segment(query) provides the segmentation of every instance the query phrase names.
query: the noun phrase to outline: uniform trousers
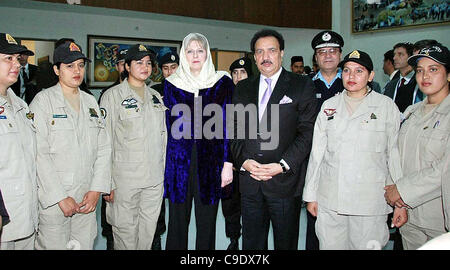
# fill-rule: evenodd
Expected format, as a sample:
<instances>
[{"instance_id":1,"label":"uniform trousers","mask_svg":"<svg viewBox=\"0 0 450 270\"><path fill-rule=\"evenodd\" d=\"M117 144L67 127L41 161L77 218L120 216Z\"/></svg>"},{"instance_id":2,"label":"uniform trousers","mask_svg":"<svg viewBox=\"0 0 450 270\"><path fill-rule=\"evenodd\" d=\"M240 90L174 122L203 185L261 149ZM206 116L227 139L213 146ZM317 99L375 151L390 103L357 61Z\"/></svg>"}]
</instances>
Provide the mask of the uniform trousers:
<instances>
[{"instance_id":1,"label":"uniform trousers","mask_svg":"<svg viewBox=\"0 0 450 270\"><path fill-rule=\"evenodd\" d=\"M321 250L378 250L383 248L387 243L389 239L389 232L387 224L387 215L362 216L358 215L343 215L329 209L324 208L319 205L316 226L316 232L318 237Z\"/></svg>"},{"instance_id":2,"label":"uniform trousers","mask_svg":"<svg viewBox=\"0 0 450 270\"><path fill-rule=\"evenodd\" d=\"M152 243L156 228L157 221L160 213L163 193L163 183L143 188L132 188L120 187L114 190L114 202L107 205L107 220L112 225L115 250L151 250Z\"/></svg>"},{"instance_id":3,"label":"uniform trousers","mask_svg":"<svg viewBox=\"0 0 450 270\"><path fill-rule=\"evenodd\" d=\"M187 250L188 246L188 233L192 206L192 202L194 200L196 225L196 241L195 250L215 250L216 223L218 207L218 202L213 204L203 204L200 197L198 182L198 170L197 153L195 145L192 149L190 170L186 198L184 203L176 203L169 201L169 214L168 229L166 243L166 250Z\"/></svg>"},{"instance_id":4,"label":"uniform trousers","mask_svg":"<svg viewBox=\"0 0 450 270\"><path fill-rule=\"evenodd\" d=\"M0 250L34 250L35 240L35 238L36 234L34 233L29 236L24 238L12 241L2 242L0 242Z\"/></svg>"},{"instance_id":5,"label":"uniform trousers","mask_svg":"<svg viewBox=\"0 0 450 270\"><path fill-rule=\"evenodd\" d=\"M400 226L400 231L402 239L403 246L405 250L416 250L430 240L445 233L444 227L442 230L437 230L422 228L408 222L401 227Z\"/></svg>"},{"instance_id":6,"label":"uniform trousers","mask_svg":"<svg viewBox=\"0 0 450 270\"><path fill-rule=\"evenodd\" d=\"M97 233L96 211L86 214L78 213L70 217L65 217L58 204L56 204L46 209L40 209L39 220L39 227L36 239L35 248L39 250L60 250L71 249L92 250Z\"/></svg>"}]
</instances>

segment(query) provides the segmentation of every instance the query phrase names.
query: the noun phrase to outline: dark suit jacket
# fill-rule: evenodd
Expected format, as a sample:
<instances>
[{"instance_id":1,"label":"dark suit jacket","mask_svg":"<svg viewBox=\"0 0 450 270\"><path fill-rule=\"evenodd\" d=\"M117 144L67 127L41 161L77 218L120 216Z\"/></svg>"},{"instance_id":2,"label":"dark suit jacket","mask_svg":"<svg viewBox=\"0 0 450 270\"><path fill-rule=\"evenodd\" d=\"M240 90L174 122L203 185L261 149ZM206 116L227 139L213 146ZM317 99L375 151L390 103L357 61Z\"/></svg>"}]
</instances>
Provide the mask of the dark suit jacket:
<instances>
[{"instance_id":1,"label":"dark suit jacket","mask_svg":"<svg viewBox=\"0 0 450 270\"><path fill-rule=\"evenodd\" d=\"M391 98L392 100L395 90L395 89L399 79L399 76L395 77L391 80L385 85L384 95L385 95ZM400 73L398 72L397 72L398 74Z\"/></svg>"},{"instance_id":2,"label":"dark suit jacket","mask_svg":"<svg viewBox=\"0 0 450 270\"><path fill-rule=\"evenodd\" d=\"M301 196L303 188L306 170L305 161L308 157L311 149L314 124L317 113L317 102L315 89L311 78L289 72L283 69L270 97L266 111L269 126L267 130L271 131L270 123L272 118L271 104L279 104L281 99L286 96L292 99L292 103L279 105L279 119L274 119L279 126L279 143L277 148L273 150L261 150L261 143L265 142L260 136L260 126L257 124L258 134L257 139L250 139L249 134L249 118L246 114L245 125L245 139L237 139L236 134L231 142L231 149L234 160L234 166L238 171L245 160L252 159L264 164L277 163L282 159L289 165L290 169L287 173L277 175L268 181L257 181L250 177L249 172L242 172L239 178L241 194L254 194L261 188L263 193L268 197L285 198L295 196ZM256 75L238 83L233 95L233 104L242 104L246 106L250 104L258 105L258 98L260 75ZM235 115L235 133L238 128L238 122Z\"/></svg>"},{"instance_id":3,"label":"dark suit jacket","mask_svg":"<svg viewBox=\"0 0 450 270\"><path fill-rule=\"evenodd\" d=\"M37 86L37 81L38 67L34 65L30 64L28 64L28 81L24 82L25 84L25 102L29 105L38 91ZM20 74L17 80L17 82L12 85L11 86L12 90L14 91L16 95L20 97Z\"/></svg>"},{"instance_id":4,"label":"dark suit jacket","mask_svg":"<svg viewBox=\"0 0 450 270\"><path fill-rule=\"evenodd\" d=\"M394 101L399 108L400 112L404 112L408 106L413 104L419 100L419 101L423 100L423 94L418 87L415 77L414 73L407 85L400 86L397 91L397 95ZM393 99L396 87L399 81L400 76L394 76L394 78L386 84L384 94L392 99ZM414 94L417 91L415 100L413 100ZM401 72L397 72L398 75Z\"/></svg>"}]
</instances>

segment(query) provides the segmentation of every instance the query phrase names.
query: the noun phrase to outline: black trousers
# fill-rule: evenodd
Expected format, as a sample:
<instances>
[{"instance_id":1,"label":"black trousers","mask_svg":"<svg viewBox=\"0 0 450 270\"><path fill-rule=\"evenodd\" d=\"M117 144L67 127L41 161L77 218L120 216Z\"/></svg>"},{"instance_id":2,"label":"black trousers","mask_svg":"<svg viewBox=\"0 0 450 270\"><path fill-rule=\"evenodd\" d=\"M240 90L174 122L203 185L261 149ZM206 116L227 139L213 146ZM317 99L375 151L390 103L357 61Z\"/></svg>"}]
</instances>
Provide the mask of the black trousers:
<instances>
[{"instance_id":1,"label":"black trousers","mask_svg":"<svg viewBox=\"0 0 450 270\"><path fill-rule=\"evenodd\" d=\"M308 250L319 250L319 241L316 234L315 229L315 223L317 218L313 216L306 210L307 216L307 223L306 240L305 249Z\"/></svg>"},{"instance_id":2,"label":"black trousers","mask_svg":"<svg viewBox=\"0 0 450 270\"><path fill-rule=\"evenodd\" d=\"M222 200L222 212L224 216L225 220L225 228L226 236L231 239L238 239L241 234L241 196L239 190L239 173L233 171L233 189L230 197Z\"/></svg>"},{"instance_id":3,"label":"black trousers","mask_svg":"<svg viewBox=\"0 0 450 270\"><path fill-rule=\"evenodd\" d=\"M241 200L243 239L243 250L262 250L267 249L267 241L270 223L272 223L274 239L274 246L275 250L298 250L299 223L301 206L301 198L297 197L283 198L273 198L265 196L260 189L256 194L241 194Z\"/></svg>"},{"instance_id":4,"label":"black trousers","mask_svg":"<svg viewBox=\"0 0 450 270\"><path fill-rule=\"evenodd\" d=\"M191 214L192 203L194 200L196 224L196 250L215 250L216 222L218 207L218 203L214 204L203 204L200 197L198 183L197 168L198 164L197 159L196 148L193 147L192 152L188 186L185 203L174 203L169 200L169 213L168 230L166 242L166 250L187 250L188 246L188 232Z\"/></svg>"},{"instance_id":5,"label":"black trousers","mask_svg":"<svg viewBox=\"0 0 450 270\"><path fill-rule=\"evenodd\" d=\"M165 199L162 200L161 210L160 214L158 218L157 225L154 238L161 237L162 234L166 231L165 216Z\"/></svg>"},{"instance_id":6,"label":"black trousers","mask_svg":"<svg viewBox=\"0 0 450 270\"><path fill-rule=\"evenodd\" d=\"M106 216L106 202L102 196L101 198L101 219L102 235L106 237L107 241L107 250L113 250L113 238L112 227L111 225L107 223Z\"/></svg>"}]
</instances>

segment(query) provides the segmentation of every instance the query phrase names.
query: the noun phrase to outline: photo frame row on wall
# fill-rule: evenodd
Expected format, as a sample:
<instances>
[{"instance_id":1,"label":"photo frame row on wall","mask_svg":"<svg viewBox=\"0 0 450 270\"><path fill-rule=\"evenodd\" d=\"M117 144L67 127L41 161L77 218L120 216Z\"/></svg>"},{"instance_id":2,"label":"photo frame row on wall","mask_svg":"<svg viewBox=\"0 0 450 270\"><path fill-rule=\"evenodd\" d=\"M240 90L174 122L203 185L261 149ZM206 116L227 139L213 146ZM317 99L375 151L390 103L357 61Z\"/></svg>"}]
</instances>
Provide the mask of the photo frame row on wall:
<instances>
[{"instance_id":1,"label":"photo frame row on wall","mask_svg":"<svg viewBox=\"0 0 450 270\"><path fill-rule=\"evenodd\" d=\"M439 24L450 24L450 0L352 0L352 33L361 33L401 29L405 27L418 27L429 26Z\"/></svg>"}]
</instances>

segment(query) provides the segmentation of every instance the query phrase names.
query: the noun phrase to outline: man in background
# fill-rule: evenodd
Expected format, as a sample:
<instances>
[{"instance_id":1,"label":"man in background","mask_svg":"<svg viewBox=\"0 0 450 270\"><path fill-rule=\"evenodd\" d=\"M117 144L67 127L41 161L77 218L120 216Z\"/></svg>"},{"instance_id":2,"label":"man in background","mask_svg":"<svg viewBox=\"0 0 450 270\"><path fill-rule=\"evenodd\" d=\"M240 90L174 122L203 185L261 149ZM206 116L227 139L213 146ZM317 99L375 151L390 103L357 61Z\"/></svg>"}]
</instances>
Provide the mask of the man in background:
<instances>
[{"instance_id":1,"label":"man in background","mask_svg":"<svg viewBox=\"0 0 450 270\"><path fill-rule=\"evenodd\" d=\"M292 57L291 58L291 71L294 73L300 74L304 74L304 64L303 57L301 56L294 56Z\"/></svg>"},{"instance_id":2,"label":"man in background","mask_svg":"<svg viewBox=\"0 0 450 270\"><path fill-rule=\"evenodd\" d=\"M341 69L337 67L341 59L342 48L344 45L344 41L341 35L333 31L321 31L312 39L311 45L314 51L314 56L318 66L319 70L313 78L317 93L316 96L318 100L318 108L320 108L325 100L343 91L343 86L341 76Z\"/></svg>"},{"instance_id":3,"label":"man in background","mask_svg":"<svg viewBox=\"0 0 450 270\"><path fill-rule=\"evenodd\" d=\"M343 86L341 76L341 70L338 66L341 59L342 48L344 45L344 41L341 35L333 31L321 31L312 40L311 45L314 51L314 62L318 65L318 70L313 79L316 90L316 97L318 101L318 109L320 109L324 101L343 91L344 87ZM319 241L315 232L315 225L316 219L307 211L307 224L306 243L305 250L319 250Z\"/></svg>"},{"instance_id":4,"label":"man in background","mask_svg":"<svg viewBox=\"0 0 450 270\"><path fill-rule=\"evenodd\" d=\"M37 85L37 81L38 66L28 63L28 55L21 54L19 58L19 62L21 66L18 79L16 83L14 83L11 87L15 94L24 100L29 105L38 91Z\"/></svg>"},{"instance_id":5,"label":"man in background","mask_svg":"<svg viewBox=\"0 0 450 270\"><path fill-rule=\"evenodd\" d=\"M422 92L418 88L415 78L415 73L412 67L408 64L407 60L413 53L413 45L408 42L402 42L396 44L393 49L394 53L394 67L399 70L399 74L398 78L393 80L389 81L385 88L384 94L392 98L402 113L405 111L408 106L414 104L423 100L424 96Z\"/></svg>"}]
</instances>

